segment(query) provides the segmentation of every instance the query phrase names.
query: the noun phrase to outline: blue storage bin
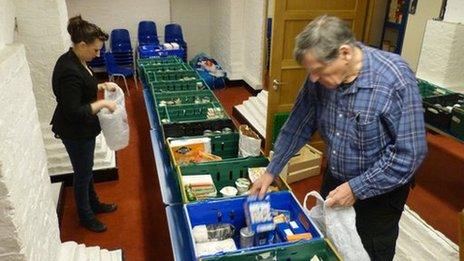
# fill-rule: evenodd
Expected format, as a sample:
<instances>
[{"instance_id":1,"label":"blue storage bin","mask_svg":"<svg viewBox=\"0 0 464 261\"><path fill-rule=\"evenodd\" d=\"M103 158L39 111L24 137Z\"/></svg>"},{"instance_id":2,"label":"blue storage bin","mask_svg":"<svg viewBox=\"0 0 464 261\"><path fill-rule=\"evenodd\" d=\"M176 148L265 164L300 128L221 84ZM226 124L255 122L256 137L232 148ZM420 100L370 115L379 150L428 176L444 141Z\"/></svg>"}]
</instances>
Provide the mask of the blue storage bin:
<instances>
[{"instance_id":1,"label":"blue storage bin","mask_svg":"<svg viewBox=\"0 0 464 261\"><path fill-rule=\"evenodd\" d=\"M138 51L139 49L139 58L163 57L170 56L176 56L182 59L185 53L185 52L183 48L177 49L164 49L162 45L142 45L144 46L139 46Z\"/></svg>"},{"instance_id":2,"label":"blue storage bin","mask_svg":"<svg viewBox=\"0 0 464 261\"><path fill-rule=\"evenodd\" d=\"M192 232L192 228L197 225L224 223L229 223L235 226L236 231L234 235L234 240L238 250L225 253L218 253L214 255L206 256L202 256L202 258L226 256L232 255L236 256L241 254L245 255L249 252L263 250L272 250L277 249L281 250L299 244L305 244L323 238L322 234L311 219L305 214L302 207L292 193L285 191L275 192L270 194L270 200L272 209L288 210L291 216L291 220L296 220L304 227L306 231L312 234L312 240L302 240L295 242L283 242L260 246L256 246L244 249L240 249L240 237L239 232L240 228L245 227L246 223L244 211L244 204L246 197L235 197L230 199L212 200L202 201L193 203L185 204L184 209L186 218L190 232L190 241L193 251L193 256L196 256L196 248ZM308 256L308 260L313 256Z\"/></svg>"}]
</instances>

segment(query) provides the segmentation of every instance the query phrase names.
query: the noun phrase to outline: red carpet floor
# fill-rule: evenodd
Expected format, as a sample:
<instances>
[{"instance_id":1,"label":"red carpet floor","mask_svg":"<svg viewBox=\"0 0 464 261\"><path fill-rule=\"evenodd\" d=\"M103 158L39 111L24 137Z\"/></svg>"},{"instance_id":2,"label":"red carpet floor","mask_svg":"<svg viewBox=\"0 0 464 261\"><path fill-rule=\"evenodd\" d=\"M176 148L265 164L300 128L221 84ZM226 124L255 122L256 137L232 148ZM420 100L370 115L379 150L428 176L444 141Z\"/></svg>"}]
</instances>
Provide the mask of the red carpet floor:
<instances>
[{"instance_id":1,"label":"red carpet floor","mask_svg":"<svg viewBox=\"0 0 464 261\"><path fill-rule=\"evenodd\" d=\"M78 225L77 217L71 188L66 188L63 219L61 226L61 237L63 241L71 240L91 246L95 244L107 249L123 248L126 260L172 260L171 248L164 207L162 203L155 167L149 134L149 125L141 90L136 91L131 83L131 96L126 98L126 107L128 112L131 134L129 147L117 153L119 173L119 181L96 184L97 193L104 202L118 202L119 209L114 213L98 216L108 227L108 231L100 234L89 232ZM417 173L417 186L410 195L408 202L409 206L431 225L442 232L453 241L457 243L458 211L464 208L464 145L443 136L429 134L427 138L429 142L429 155ZM251 95L244 87L231 87L215 92L231 116L232 106L241 103ZM290 185L301 202L306 193L319 188L321 181L321 176L316 176Z\"/></svg>"}]
</instances>

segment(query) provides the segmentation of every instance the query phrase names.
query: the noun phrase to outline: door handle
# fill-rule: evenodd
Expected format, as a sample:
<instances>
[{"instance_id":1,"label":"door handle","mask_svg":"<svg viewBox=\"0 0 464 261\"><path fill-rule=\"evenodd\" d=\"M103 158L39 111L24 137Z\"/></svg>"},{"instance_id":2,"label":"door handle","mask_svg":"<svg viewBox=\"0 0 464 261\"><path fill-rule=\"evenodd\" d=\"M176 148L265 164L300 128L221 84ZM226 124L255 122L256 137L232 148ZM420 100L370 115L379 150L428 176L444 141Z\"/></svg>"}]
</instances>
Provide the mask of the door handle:
<instances>
[{"instance_id":1,"label":"door handle","mask_svg":"<svg viewBox=\"0 0 464 261\"><path fill-rule=\"evenodd\" d=\"M283 83L276 79L274 79L273 82L273 89L277 91L281 85L283 85L286 83Z\"/></svg>"}]
</instances>

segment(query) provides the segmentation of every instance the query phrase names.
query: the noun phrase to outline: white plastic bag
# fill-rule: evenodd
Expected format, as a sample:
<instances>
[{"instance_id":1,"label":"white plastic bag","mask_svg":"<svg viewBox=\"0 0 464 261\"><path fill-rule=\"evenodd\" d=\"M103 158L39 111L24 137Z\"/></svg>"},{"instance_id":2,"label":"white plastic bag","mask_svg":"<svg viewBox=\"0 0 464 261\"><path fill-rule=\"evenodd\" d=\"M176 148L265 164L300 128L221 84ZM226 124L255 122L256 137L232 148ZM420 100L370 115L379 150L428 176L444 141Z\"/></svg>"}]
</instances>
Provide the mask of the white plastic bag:
<instances>
[{"instance_id":1,"label":"white plastic bag","mask_svg":"<svg viewBox=\"0 0 464 261\"><path fill-rule=\"evenodd\" d=\"M353 207L327 207L324 200L320 194L315 191L311 191L305 196L304 205L305 210L309 216L313 219L320 230L332 241L343 258L347 261L357 261L370 260L370 259L362 244L361 240L356 229L356 215ZM306 204L310 195L316 198L316 205L310 210L307 209Z\"/></svg>"},{"instance_id":2,"label":"white plastic bag","mask_svg":"<svg viewBox=\"0 0 464 261\"><path fill-rule=\"evenodd\" d=\"M260 156L261 146L261 140L257 134L246 125L240 125L239 128L239 149L238 153L239 157Z\"/></svg>"},{"instance_id":3,"label":"white plastic bag","mask_svg":"<svg viewBox=\"0 0 464 261\"><path fill-rule=\"evenodd\" d=\"M110 149L116 151L124 148L128 145L129 141L129 127L127 121L127 115L125 107L124 98L124 94L121 88L116 85L116 90L113 92L109 91L105 91L104 95L106 100L112 100L116 102L117 106L116 110L112 114L108 109L104 108L98 112L97 116L98 116L101 128L107 144Z\"/></svg>"}]
</instances>

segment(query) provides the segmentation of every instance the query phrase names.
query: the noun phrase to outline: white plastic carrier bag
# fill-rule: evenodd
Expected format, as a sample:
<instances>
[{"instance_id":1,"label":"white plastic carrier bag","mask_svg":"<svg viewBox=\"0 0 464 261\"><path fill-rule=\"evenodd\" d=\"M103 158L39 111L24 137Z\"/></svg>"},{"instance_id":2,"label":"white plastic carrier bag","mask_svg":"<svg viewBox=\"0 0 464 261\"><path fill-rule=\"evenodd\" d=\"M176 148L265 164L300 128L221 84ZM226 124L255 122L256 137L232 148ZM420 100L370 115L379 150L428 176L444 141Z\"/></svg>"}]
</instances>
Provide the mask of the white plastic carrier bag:
<instances>
[{"instance_id":1,"label":"white plastic carrier bag","mask_svg":"<svg viewBox=\"0 0 464 261\"><path fill-rule=\"evenodd\" d=\"M362 244L361 240L356 229L356 215L353 207L327 207L324 200L320 194L315 191L311 191L305 196L304 203L305 212L313 219L318 227L322 232L325 235L333 242L343 259L347 261L359 261L370 260L370 259ZM306 205L307 199L311 196L316 197L316 205L310 210L308 210Z\"/></svg>"},{"instance_id":2,"label":"white plastic carrier bag","mask_svg":"<svg viewBox=\"0 0 464 261\"><path fill-rule=\"evenodd\" d=\"M105 100L111 100L116 102L117 106L116 110L112 113L106 108L101 109L97 114L104 137L109 148L114 151L120 150L124 148L128 145L129 141L129 127L127 121L127 115L125 107L124 94L121 88L115 84L116 89L114 92L105 90L104 95Z\"/></svg>"}]
</instances>

